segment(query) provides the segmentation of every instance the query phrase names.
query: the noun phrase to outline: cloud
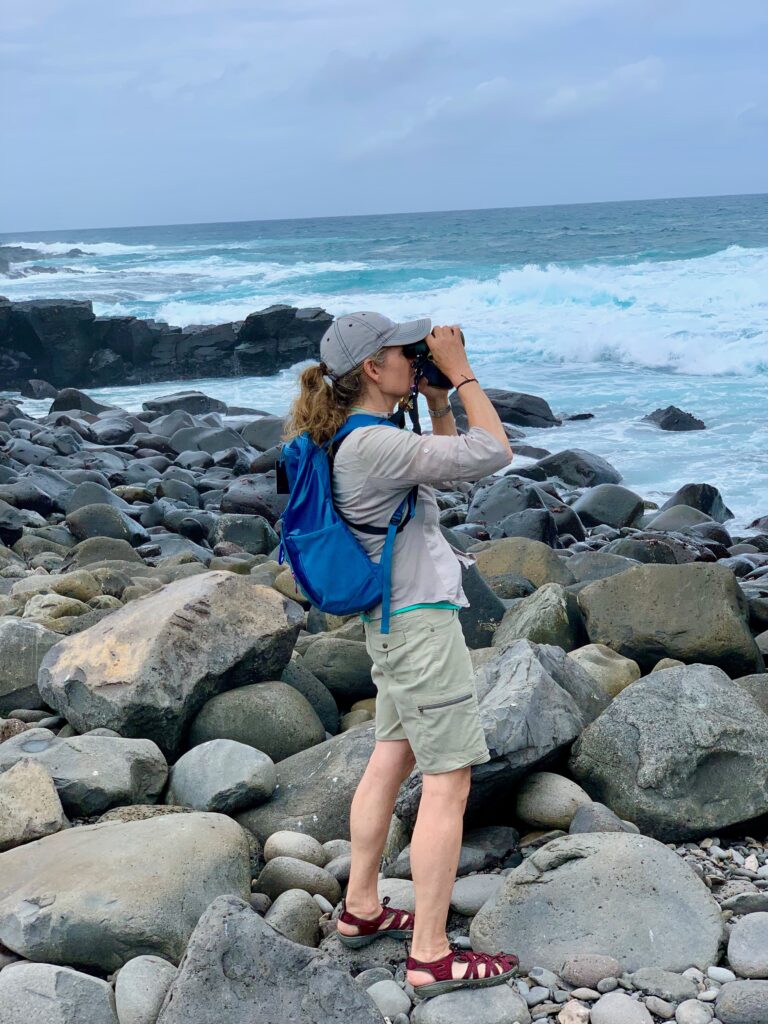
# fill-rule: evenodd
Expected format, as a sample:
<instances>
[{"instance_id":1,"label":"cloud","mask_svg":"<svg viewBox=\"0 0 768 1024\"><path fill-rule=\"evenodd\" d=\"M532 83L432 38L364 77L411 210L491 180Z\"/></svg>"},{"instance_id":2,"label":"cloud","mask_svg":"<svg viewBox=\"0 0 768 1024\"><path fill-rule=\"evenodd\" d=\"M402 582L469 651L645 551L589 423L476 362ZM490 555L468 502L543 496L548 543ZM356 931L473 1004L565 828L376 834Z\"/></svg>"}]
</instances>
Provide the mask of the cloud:
<instances>
[{"instance_id":1,"label":"cloud","mask_svg":"<svg viewBox=\"0 0 768 1024\"><path fill-rule=\"evenodd\" d=\"M643 60L618 67L605 77L573 85L562 86L544 100L538 111L538 116L544 120L569 119L589 114L606 107L620 105L629 98L657 93L660 89L664 73L664 63L657 57L648 57Z\"/></svg>"}]
</instances>

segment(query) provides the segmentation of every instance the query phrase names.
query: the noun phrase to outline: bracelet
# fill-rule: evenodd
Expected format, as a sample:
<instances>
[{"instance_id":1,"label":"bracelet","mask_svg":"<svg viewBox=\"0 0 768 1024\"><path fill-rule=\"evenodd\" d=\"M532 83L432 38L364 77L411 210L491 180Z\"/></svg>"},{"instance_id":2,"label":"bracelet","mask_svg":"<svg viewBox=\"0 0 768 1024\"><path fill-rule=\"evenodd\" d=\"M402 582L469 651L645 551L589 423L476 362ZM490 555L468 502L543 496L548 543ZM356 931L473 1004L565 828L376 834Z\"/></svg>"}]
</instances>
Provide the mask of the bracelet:
<instances>
[{"instance_id":1,"label":"bracelet","mask_svg":"<svg viewBox=\"0 0 768 1024\"><path fill-rule=\"evenodd\" d=\"M467 383L476 382L474 383L479 383L476 378L466 378L459 384L455 387L455 391L457 391L463 386Z\"/></svg>"},{"instance_id":2,"label":"bracelet","mask_svg":"<svg viewBox=\"0 0 768 1024\"><path fill-rule=\"evenodd\" d=\"M447 415L452 412L452 408L450 404L449 404L444 407L440 409L434 409L428 406L428 410L431 418L441 418Z\"/></svg>"}]
</instances>

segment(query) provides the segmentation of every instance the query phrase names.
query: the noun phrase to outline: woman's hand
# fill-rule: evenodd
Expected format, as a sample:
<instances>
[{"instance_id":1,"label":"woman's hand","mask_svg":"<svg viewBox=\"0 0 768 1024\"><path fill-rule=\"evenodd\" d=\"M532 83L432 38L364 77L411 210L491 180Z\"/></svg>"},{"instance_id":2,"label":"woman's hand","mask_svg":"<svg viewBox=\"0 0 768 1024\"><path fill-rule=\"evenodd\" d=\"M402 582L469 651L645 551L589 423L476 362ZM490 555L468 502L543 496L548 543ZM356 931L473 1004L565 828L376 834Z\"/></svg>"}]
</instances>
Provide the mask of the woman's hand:
<instances>
[{"instance_id":1,"label":"woman's hand","mask_svg":"<svg viewBox=\"0 0 768 1024\"><path fill-rule=\"evenodd\" d=\"M454 386L467 378L471 378L473 374L461 338L461 331L458 325L450 326L436 326L425 340L430 349L434 363L443 374L450 379Z\"/></svg>"},{"instance_id":2,"label":"woman's hand","mask_svg":"<svg viewBox=\"0 0 768 1024\"><path fill-rule=\"evenodd\" d=\"M435 387L427 382L426 377L421 377L418 388L420 393L425 396L427 403L430 408L443 408L449 404L448 396L450 389L444 389Z\"/></svg>"}]
</instances>

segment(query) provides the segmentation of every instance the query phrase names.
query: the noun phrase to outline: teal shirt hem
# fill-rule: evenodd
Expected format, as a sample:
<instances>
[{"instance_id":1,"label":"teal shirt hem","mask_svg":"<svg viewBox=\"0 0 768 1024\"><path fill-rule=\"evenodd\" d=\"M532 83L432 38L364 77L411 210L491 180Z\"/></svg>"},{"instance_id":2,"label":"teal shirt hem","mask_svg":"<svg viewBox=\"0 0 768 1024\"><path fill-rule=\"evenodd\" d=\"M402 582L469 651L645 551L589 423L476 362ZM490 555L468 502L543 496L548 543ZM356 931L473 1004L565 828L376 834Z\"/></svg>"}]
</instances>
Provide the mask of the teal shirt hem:
<instances>
[{"instance_id":1,"label":"teal shirt hem","mask_svg":"<svg viewBox=\"0 0 768 1024\"><path fill-rule=\"evenodd\" d=\"M404 607L396 610L391 613L392 617L415 609L426 608L452 610L460 610L460 606L454 604L449 602L435 602L433 603L419 603ZM360 613L360 617L363 622L375 621L365 613Z\"/></svg>"}]
</instances>

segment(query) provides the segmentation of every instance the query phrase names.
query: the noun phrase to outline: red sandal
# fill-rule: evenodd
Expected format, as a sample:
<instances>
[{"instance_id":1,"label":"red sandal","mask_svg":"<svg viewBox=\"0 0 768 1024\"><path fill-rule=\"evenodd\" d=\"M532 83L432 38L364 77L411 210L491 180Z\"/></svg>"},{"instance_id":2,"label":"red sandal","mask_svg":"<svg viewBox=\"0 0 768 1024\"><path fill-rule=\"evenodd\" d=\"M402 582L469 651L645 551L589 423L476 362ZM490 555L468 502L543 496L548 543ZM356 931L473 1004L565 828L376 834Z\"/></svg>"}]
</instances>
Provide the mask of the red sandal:
<instances>
[{"instance_id":1,"label":"red sandal","mask_svg":"<svg viewBox=\"0 0 768 1024\"><path fill-rule=\"evenodd\" d=\"M337 930L338 939L345 945L354 948L365 946L376 939L385 935L397 939L409 939L413 936L414 915L406 911L389 907L390 897L385 897L382 901L382 910L376 918L369 920L362 919L353 915L346 910L346 902L342 900L342 909L338 919L344 923L358 927L359 931L358 935L346 935ZM388 917L393 918L384 928L380 927Z\"/></svg>"},{"instance_id":2,"label":"red sandal","mask_svg":"<svg viewBox=\"0 0 768 1024\"><path fill-rule=\"evenodd\" d=\"M421 962L409 956L406 962L406 969L410 971L424 971L434 976L435 982L413 987L418 999L435 996L461 988L470 988L497 985L517 975L519 960L514 954L492 954L463 950L451 944L451 952L439 960L432 962ZM467 968L462 978L453 978L453 963L465 963ZM481 965L485 965L485 976L480 976L479 969Z\"/></svg>"}]
</instances>

